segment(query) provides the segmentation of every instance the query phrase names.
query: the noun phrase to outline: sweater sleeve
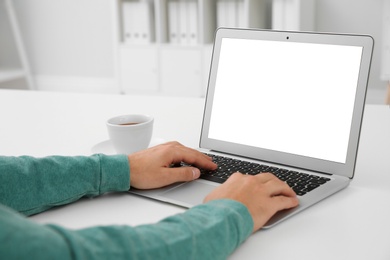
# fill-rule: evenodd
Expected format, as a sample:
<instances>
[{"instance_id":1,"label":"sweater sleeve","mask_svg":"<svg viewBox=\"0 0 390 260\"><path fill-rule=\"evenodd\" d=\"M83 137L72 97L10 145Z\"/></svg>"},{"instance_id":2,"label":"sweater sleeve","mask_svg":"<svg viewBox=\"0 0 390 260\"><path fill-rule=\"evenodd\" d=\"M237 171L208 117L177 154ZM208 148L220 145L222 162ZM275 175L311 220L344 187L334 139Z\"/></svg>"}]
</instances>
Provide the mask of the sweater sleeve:
<instances>
[{"instance_id":1,"label":"sweater sleeve","mask_svg":"<svg viewBox=\"0 0 390 260\"><path fill-rule=\"evenodd\" d=\"M32 215L46 210L52 207L69 203L75 201L84 196L96 196L109 191L124 191L130 189L129 163L126 155L116 155L108 156L99 154L91 156L77 156L73 157L59 156L53 156L41 158L36 158L27 156L15 157L8 157L0 156L0 203L9 207L26 215Z\"/></svg>"},{"instance_id":2,"label":"sweater sleeve","mask_svg":"<svg viewBox=\"0 0 390 260\"><path fill-rule=\"evenodd\" d=\"M43 158L21 157L0 157L0 256L5 259L224 259L230 254L252 233L253 221L246 207L241 203L230 200L218 200L197 206L183 213L165 219L155 224L136 226L101 226L77 230L71 230L55 225L43 225L35 223L19 214L30 215L43 211L51 207L68 203L85 196L96 196L108 191L125 191L129 189L129 169L127 157L122 155L114 156L95 155L88 157L64 157L56 156Z\"/></svg>"},{"instance_id":3,"label":"sweater sleeve","mask_svg":"<svg viewBox=\"0 0 390 260\"><path fill-rule=\"evenodd\" d=\"M155 224L143 225L135 227L125 226L105 226L76 230L71 230L53 225L43 225L37 224L0 205L0 255L7 259L225 259L251 234L253 227L253 221L246 207L238 202L230 200L216 200L192 208L184 213L169 217Z\"/></svg>"}]
</instances>

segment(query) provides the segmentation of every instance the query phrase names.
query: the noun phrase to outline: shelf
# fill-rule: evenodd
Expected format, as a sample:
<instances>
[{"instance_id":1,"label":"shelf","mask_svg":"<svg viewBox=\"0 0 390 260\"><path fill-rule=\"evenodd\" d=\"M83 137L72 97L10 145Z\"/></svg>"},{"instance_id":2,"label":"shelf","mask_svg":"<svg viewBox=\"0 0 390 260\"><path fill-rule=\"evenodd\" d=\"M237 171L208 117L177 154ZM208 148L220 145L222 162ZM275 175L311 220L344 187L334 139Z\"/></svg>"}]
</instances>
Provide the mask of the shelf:
<instances>
[{"instance_id":1,"label":"shelf","mask_svg":"<svg viewBox=\"0 0 390 260\"><path fill-rule=\"evenodd\" d=\"M305 28L306 24L312 25L312 18L315 0L116 0L114 9L115 43L119 86L123 93L150 93L154 91L155 94L183 96L204 96L206 91L215 32L218 27L272 29L270 13L274 13L274 23L278 22L278 19L294 23L295 29Z\"/></svg>"},{"instance_id":2,"label":"shelf","mask_svg":"<svg viewBox=\"0 0 390 260\"><path fill-rule=\"evenodd\" d=\"M4 69L0 68L0 83L9 81L25 77L25 74L23 70L19 69Z\"/></svg>"},{"instance_id":3,"label":"shelf","mask_svg":"<svg viewBox=\"0 0 390 260\"><path fill-rule=\"evenodd\" d=\"M21 67L17 69L7 67L7 64L5 69L4 67L0 68L0 83L9 81L21 78L25 78L27 84L29 89L35 89L34 84L31 73L30 67L23 40L20 30L18 20L14 9L13 2L15 1L9 0L4 0L4 6L10 25L12 33L15 43L19 57L16 57L20 60ZM3 32L0 32L2 38L3 36Z\"/></svg>"},{"instance_id":4,"label":"shelf","mask_svg":"<svg viewBox=\"0 0 390 260\"><path fill-rule=\"evenodd\" d=\"M266 28L266 21L267 13L266 0L118 0L118 8L119 34L120 42L125 43L147 44L160 43L165 43L177 45L187 45L212 44L214 38L215 30L219 27Z\"/></svg>"}]
</instances>

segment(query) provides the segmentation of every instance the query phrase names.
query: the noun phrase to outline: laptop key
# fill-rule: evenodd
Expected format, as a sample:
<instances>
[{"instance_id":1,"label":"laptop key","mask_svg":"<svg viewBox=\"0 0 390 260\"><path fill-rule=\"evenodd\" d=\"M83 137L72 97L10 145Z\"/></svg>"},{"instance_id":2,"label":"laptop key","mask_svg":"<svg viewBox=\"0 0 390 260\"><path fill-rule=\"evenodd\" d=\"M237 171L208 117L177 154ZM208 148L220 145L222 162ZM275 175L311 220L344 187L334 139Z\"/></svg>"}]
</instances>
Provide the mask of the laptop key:
<instances>
[{"instance_id":1,"label":"laptop key","mask_svg":"<svg viewBox=\"0 0 390 260\"><path fill-rule=\"evenodd\" d=\"M202 179L208 180L211 181L218 183L223 183L227 180L226 179L214 176L207 174L203 174L199 177Z\"/></svg>"},{"instance_id":2,"label":"laptop key","mask_svg":"<svg viewBox=\"0 0 390 260\"><path fill-rule=\"evenodd\" d=\"M298 196L302 196L311 191L317 188L331 179L327 178L289 170L272 166L264 165L221 156L208 154L218 166L218 169L211 171L201 170L201 174L200 178L223 184L233 173L238 172L245 174L256 175L265 172L269 172L273 174L281 180L287 183L294 191Z\"/></svg>"}]
</instances>

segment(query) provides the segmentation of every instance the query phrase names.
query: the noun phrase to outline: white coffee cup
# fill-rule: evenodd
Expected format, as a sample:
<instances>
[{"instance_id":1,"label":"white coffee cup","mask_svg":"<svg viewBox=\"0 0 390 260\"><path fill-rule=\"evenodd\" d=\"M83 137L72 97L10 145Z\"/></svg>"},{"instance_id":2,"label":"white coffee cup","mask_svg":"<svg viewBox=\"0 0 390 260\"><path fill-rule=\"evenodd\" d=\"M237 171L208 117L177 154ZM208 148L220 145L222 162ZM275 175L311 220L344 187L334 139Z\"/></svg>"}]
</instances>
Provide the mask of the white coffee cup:
<instances>
[{"instance_id":1,"label":"white coffee cup","mask_svg":"<svg viewBox=\"0 0 390 260\"><path fill-rule=\"evenodd\" d=\"M120 154L129 154L148 148L152 136L154 119L151 116L138 114L129 114L115 117L108 119L106 123L109 135L110 140L116 152Z\"/></svg>"}]
</instances>

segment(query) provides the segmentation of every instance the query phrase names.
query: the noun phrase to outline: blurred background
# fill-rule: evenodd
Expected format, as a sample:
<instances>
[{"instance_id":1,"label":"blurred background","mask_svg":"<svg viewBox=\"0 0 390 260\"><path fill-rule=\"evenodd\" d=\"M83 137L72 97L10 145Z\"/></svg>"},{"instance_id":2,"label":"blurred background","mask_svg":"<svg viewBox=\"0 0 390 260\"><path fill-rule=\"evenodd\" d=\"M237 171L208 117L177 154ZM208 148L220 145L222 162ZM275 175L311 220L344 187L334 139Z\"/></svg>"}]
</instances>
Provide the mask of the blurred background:
<instances>
[{"instance_id":1,"label":"blurred background","mask_svg":"<svg viewBox=\"0 0 390 260\"><path fill-rule=\"evenodd\" d=\"M370 78L367 103L383 105L386 101L389 78L389 62L390 7L389 0L209 0L0 0L0 88L25 89L50 91L156 95L190 96L201 97L205 94L214 33L217 27L235 27L368 34L376 40Z\"/></svg>"}]
</instances>

